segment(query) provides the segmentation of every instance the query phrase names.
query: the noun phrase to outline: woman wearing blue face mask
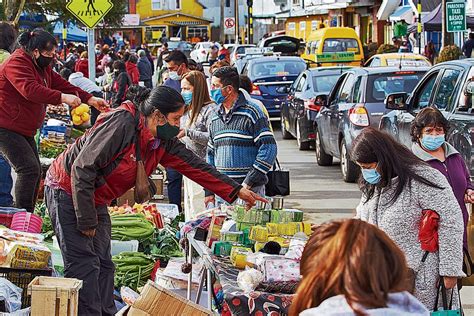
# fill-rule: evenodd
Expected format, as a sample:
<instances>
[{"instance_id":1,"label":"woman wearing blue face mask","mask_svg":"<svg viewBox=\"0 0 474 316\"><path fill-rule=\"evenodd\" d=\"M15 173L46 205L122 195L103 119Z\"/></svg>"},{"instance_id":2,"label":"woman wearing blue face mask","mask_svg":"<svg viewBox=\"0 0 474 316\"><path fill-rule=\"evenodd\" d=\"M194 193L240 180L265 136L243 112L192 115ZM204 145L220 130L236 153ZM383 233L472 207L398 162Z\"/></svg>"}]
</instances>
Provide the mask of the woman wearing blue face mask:
<instances>
[{"instance_id":1,"label":"woman wearing blue face mask","mask_svg":"<svg viewBox=\"0 0 474 316\"><path fill-rule=\"evenodd\" d=\"M217 110L217 106L210 98L204 74L198 71L192 71L184 75L181 81L181 94L185 102L187 110L181 119L181 129L178 135L178 139L185 143L186 147L192 151L202 159L206 159L206 152L209 135L209 127L212 117ZM204 209L204 191L202 187L185 176L184 181L184 208L186 220L194 219L196 213Z\"/></svg>"},{"instance_id":2,"label":"woman wearing blue face mask","mask_svg":"<svg viewBox=\"0 0 474 316\"><path fill-rule=\"evenodd\" d=\"M433 311L436 297L438 280L443 275L446 287L450 289L455 288L458 278L465 276L462 270L463 254L462 244L463 222L460 207L446 178L439 172L415 156L409 149L395 141L391 136L372 128L365 128L354 141L351 153L351 159L361 167L362 173L359 183L363 194L361 201L356 210L356 217L376 225L388 234L402 250L406 257L409 268L413 269L415 276L414 295L429 309ZM420 263L424 252L421 248L418 237L419 227L423 210L432 210L437 212L440 217L438 232L439 238L439 251L429 254L424 263ZM457 304L457 292L455 290L453 304Z\"/></svg>"},{"instance_id":3,"label":"woman wearing blue face mask","mask_svg":"<svg viewBox=\"0 0 474 316\"><path fill-rule=\"evenodd\" d=\"M466 165L460 153L450 144L445 139L447 131L449 130L449 122L438 109L429 107L420 111L413 122L411 132L413 142L412 149L414 154L442 173L447 179L455 195L462 212L464 224L464 232L463 243L465 253L468 253L467 236L466 230L469 217L468 211L466 207L466 203L474 203L474 193L473 186L470 179L470 175Z\"/></svg>"}]
</instances>

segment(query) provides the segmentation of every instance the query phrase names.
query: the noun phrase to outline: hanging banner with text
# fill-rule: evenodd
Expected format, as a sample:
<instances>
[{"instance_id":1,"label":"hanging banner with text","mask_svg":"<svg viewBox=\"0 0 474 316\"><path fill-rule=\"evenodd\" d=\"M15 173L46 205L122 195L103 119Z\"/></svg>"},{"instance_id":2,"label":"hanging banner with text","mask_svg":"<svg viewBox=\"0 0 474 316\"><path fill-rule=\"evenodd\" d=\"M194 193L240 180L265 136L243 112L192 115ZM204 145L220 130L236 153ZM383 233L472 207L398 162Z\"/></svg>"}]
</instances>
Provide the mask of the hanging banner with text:
<instances>
[{"instance_id":1,"label":"hanging banner with text","mask_svg":"<svg viewBox=\"0 0 474 316\"><path fill-rule=\"evenodd\" d=\"M463 1L454 1L450 2L446 2L446 14L447 32L465 32L467 28L466 25L466 3Z\"/></svg>"}]
</instances>

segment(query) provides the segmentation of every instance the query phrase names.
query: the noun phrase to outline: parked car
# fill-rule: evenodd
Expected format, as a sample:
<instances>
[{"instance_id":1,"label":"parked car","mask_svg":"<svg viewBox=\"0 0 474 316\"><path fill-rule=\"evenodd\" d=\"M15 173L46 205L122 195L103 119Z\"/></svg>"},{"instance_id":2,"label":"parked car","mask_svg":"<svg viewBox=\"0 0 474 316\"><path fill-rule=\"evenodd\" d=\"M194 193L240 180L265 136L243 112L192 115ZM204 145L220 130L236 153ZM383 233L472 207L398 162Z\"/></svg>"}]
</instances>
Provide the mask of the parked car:
<instances>
[{"instance_id":1,"label":"parked car","mask_svg":"<svg viewBox=\"0 0 474 316\"><path fill-rule=\"evenodd\" d=\"M430 67L431 65L430 61L424 56L419 54L409 53L388 53L386 54L377 54L368 59L364 66L365 67L375 67L384 66L404 68L405 67Z\"/></svg>"},{"instance_id":2,"label":"parked car","mask_svg":"<svg viewBox=\"0 0 474 316\"><path fill-rule=\"evenodd\" d=\"M176 49L182 51L186 56L186 57L190 58L190 55L193 48L192 44L188 42L182 41L168 41L168 49L171 51Z\"/></svg>"},{"instance_id":3,"label":"parked car","mask_svg":"<svg viewBox=\"0 0 474 316\"><path fill-rule=\"evenodd\" d=\"M468 166L471 176L474 176L474 154L472 145L474 141L474 111L473 107L474 95L474 59L464 59L437 64L431 68L421 80L410 95L406 93L398 93L392 94L387 97L386 105L388 110L393 110L383 116L380 122L380 129L389 132L401 143L411 148L412 142L410 134L411 123L420 110L428 106L433 106L440 110L450 123L450 129L446 137L448 142L452 144L460 153Z\"/></svg>"},{"instance_id":4,"label":"parked car","mask_svg":"<svg viewBox=\"0 0 474 316\"><path fill-rule=\"evenodd\" d=\"M428 69L424 68L405 68L402 72L398 68L388 67L379 67L377 68L353 68L340 76L328 97L321 95L321 99L328 98L316 117L316 160L319 165L331 165L334 157L341 159L341 169L344 181L353 183L358 177L360 170L351 160L349 156L353 141L366 126L378 127L381 118L387 111L384 102L387 95L396 92L410 93Z\"/></svg>"},{"instance_id":5,"label":"parked car","mask_svg":"<svg viewBox=\"0 0 474 316\"><path fill-rule=\"evenodd\" d=\"M321 94L329 94L340 75L350 68L348 67L322 67L305 70L288 89L285 87L279 88L280 92L288 92L287 101L282 103L281 112L281 130L283 139L296 138L298 146L300 150L307 150L314 144L315 138L315 118L321 107L321 98L316 97Z\"/></svg>"},{"instance_id":6,"label":"parked car","mask_svg":"<svg viewBox=\"0 0 474 316\"><path fill-rule=\"evenodd\" d=\"M253 84L253 89L251 93L252 97L261 101L265 106L271 117L280 117L280 108L282 103L286 101L286 93L276 91L280 87L288 87L293 84L294 80L306 69L306 63L301 57L279 56L268 56L266 57L259 57L248 61L241 73L249 77Z\"/></svg>"},{"instance_id":7,"label":"parked car","mask_svg":"<svg viewBox=\"0 0 474 316\"><path fill-rule=\"evenodd\" d=\"M220 49L220 45L218 43L208 42L200 42L195 45L194 49L190 52L190 57L197 62L202 63L207 63L209 54L213 45L217 45Z\"/></svg>"},{"instance_id":8,"label":"parked car","mask_svg":"<svg viewBox=\"0 0 474 316\"><path fill-rule=\"evenodd\" d=\"M246 44L244 45L235 45L233 46L231 52L230 50L231 57L230 61L231 65L234 65L237 60L243 58L246 54L245 52L246 48L256 47L252 44Z\"/></svg>"}]
</instances>

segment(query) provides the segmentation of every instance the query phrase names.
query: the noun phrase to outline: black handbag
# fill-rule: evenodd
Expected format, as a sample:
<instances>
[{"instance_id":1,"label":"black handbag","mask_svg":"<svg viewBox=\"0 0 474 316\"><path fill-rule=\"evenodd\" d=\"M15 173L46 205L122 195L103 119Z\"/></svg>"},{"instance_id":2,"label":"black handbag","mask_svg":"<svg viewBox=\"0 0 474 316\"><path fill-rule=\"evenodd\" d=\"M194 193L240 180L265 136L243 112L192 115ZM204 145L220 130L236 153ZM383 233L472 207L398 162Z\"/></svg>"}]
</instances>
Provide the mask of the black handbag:
<instances>
[{"instance_id":1,"label":"black handbag","mask_svg":"<svg viewBox=\"0 0 474 316\"><path fill-rule=\"evenodd\" d=\"M286 170L282 170L278 159L276 159L275 163L272 169L267 173L268 181L265 187L265 194L270 197L277 196L286 196L290 194L290 173Z\"/></svg>"}]
</instances>

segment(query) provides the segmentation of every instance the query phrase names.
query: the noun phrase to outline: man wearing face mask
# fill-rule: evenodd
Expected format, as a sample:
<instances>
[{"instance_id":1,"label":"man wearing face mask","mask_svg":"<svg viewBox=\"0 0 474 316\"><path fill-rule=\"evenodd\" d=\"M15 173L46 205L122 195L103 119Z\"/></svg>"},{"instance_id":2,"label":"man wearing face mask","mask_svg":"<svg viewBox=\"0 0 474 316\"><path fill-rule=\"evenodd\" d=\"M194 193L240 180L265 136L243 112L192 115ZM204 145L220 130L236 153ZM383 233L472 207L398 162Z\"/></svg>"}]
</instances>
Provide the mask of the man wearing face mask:
<instances>
[{"instance_id":1,"label":"man wearing face mask","mask_svg":"<svg viewBox=\"0 0 474 316\"><path fill-rule=\"evenodd\" d=\"M158 164L176 169L205 188L213 190L227 201L232 202L238 197L247 202L250 207L257 200L264 200L226 176L221 174L189 150L176 137L179 131L180 120L185 111L184 101L180 94L169 87L159 86L151 91L142 87L132 86L129 91L138 107L129 101L124 102L121 106L100 117L97 124L55 160L48 172L45 183L45 194L47 206L65 263L65 276L80 279L85 281L82 289L79 294L79 315L114 315L116 311L113 298L114 282L114 267L110 252L111 224L107 206L111 201L135 186L137 170L137 156L141 156L147 177L156 170Z\"/></svg>"},{"instance_id":2,"label":"man wearing face mask","mask_svg":"<svg viewBox=\"0 0 474 316\"><path fill-rule=\"evenodd\" d=\"M35 141L34 136L43 123L45 116L46 105L65 103L73 108L78 106L83 102L100 110L106 110L107 106L104 100L95 97L79 88L72 85L52 70L51 66L57 46L56 39L49 33L40 29L35 29L34 31L21 34L18 39L19 47L0 67L0 151L17 173L17 179L15 185L15 206L33 212L36 201L41 174L41 166Z\"/></svg>"},{"instance_id":3,"label":"man wearing face mask","mask_svg":"<svg viewBox=\"0 0 474 316\"><path fill-rule=\"evenodd\" d=\"M233 67L221 67L214 72L211 81L211 97L220 107L217 113L211 120L211 124L209 128L209 139L207 151L207 160L210 165L215 166L218 171L228 175L245 187L261 195L265 195L265 185L268 180L266 174L272 168L277 156L277 145L269 125L269 121L258 104L254 103L251 98L246 98L240 89L240 79L237 70ZM216 204L215 198L212 192L207 191L205 200L206 206L210 203Z\"/></svg>"}]
</instances>

